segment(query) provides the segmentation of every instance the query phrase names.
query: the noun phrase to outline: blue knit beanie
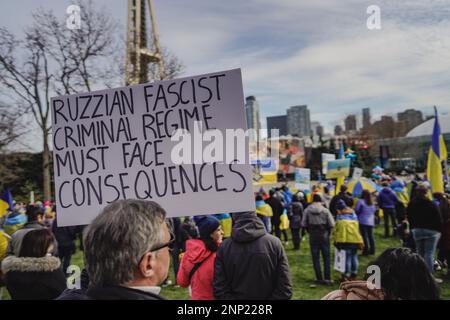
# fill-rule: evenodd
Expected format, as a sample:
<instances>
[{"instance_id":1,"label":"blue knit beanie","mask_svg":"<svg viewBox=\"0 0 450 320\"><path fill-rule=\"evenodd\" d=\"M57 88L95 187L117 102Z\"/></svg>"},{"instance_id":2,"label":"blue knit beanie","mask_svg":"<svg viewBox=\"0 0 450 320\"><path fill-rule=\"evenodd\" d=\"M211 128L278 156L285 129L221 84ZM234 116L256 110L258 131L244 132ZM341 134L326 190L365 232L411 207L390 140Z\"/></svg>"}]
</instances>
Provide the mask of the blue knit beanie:
<instances>
[{"instance_id":1,"label":"blue knit beanie","mask_svg":"<svg viewBox=\"0 0 450 320\"><path fill-rule=\"evenodd\" d=\"M195 220L199 230L200 238L205 239L209 239L211 234L220 226L220 223L218 219L210 215L206 216L198 217L197 216Z\"/></svg>"}]
</instances>

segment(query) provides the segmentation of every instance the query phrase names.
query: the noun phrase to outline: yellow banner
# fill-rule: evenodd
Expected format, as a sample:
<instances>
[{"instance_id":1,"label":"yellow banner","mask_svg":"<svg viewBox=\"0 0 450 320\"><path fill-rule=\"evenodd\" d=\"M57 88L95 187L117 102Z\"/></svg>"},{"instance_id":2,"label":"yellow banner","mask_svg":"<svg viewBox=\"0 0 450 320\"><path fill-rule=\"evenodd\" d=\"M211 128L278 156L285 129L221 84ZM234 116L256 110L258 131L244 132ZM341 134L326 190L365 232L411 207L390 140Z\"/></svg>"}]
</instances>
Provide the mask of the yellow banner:
<instances>
[{"instance_id":1,"label":"yellow banner","mask_svg":"<svg viewBox=\"0 0 450 320\"><path fill-rule=\"evenodd\" d=\"M273 184L276 184L277 182L277 173L275 172L273 173L265 173L255 174L253 178L253 183L254 187L256 185Z\"/></svg>"}]
</instances>

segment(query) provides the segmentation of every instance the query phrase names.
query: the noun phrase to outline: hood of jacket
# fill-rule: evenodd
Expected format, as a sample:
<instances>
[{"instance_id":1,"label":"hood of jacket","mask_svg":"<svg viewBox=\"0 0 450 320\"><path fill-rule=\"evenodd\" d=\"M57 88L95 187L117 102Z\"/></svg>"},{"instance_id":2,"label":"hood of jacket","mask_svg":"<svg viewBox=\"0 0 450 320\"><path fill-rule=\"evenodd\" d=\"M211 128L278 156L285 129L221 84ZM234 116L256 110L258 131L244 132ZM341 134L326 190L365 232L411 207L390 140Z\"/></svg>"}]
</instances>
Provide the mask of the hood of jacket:
<instances>
[{"instance_id":1,"label":"hood of jacket","mask_svg":"<svg viewBox=\"0 0 450 320\"><path fill-rule=\"evenodd\" d=\"M308 213L314 215L319 215L325 211L326 211L326 209L323 205L319 204L317 204L313 203L309 205L306 210L308 210Z\"/></svg>"},{"instance_id":2,"label":"hood of jacket","mask_svg":"<svg viewBox=\"0 0 450 320\"><path fill-rule=\"evenodd\" d=\"M46 227L42 224L36 221L29 221L21 228L24 229L41 229Z\"/></svg>"},{"instance_id":3,"label":"hood of jacket","mask_svg":"<svg viewBox=\"0 0 450 320\"><path fill-rule=\"evenodd\" d=\"M247 242L251 242L257 239L266 234L266 231L263 222L258 218L254 212L243 212L234 214L235 222L232 231L232 236L231 236L234 241L243 243Z\"/></svg>"},{"instance_id":4,"label":"hood of jacket","mask_svg":"<svg viewBox=\"0 0 450 320\"><path fill-rule=\"evenodd\" d=\"M2 261L1 266L2 272L5 273L12 271L25 272L51 272L56 270L60 268L61 263L59 258L51 256L52 257L38 257L40 258L32 257L24 257L8 256Z\"/></svg>"},{"instance_id":5,"label":"hood of jacket","mask_svg":"<svg viewBox=\"0 0 450 320\"><path fill-rule=\"evenodd\" d=\"M207 249L203 241L199 239L192 239L186 241L186 250L184 259L186 259L191 262L191 263L196 264L202 261L212 254L212 252Z\"/></svg>"}]
</instances>

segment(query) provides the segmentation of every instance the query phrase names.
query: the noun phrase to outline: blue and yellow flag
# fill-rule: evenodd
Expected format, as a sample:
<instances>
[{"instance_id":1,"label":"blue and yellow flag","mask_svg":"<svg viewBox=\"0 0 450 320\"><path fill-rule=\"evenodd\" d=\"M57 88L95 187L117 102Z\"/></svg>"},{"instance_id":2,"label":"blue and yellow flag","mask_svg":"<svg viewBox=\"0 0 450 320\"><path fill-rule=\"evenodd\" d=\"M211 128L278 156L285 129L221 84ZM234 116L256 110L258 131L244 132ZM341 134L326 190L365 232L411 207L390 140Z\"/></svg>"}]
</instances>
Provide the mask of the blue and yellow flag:
<instances>
[{"instance_id":1,"label":"blue and yellow flag","mask_svg":"<svg viewBox=\"0 0 450 320\"><path fill-rule=\"evenodd\" d=\"M342 177L337 178L337 182L335 192L335 194L338 194L340 191L341 187L344 183L345 181L345 177L342 176ZM344 150L343 144L341 143L338 156L338 159L345 159Z\"/></svg>"},{"instance_id":2,"label":"blue and yellow flag","mask_svg":"<svg viewBox=\"0 0 450 320\"><path fill-rule=\"evenodd\" d=\"M222 213L218 214L214 214L214 215L219 221L222 229L224 233L223 237L226 238L230 237L231 236L232 226L232 219L230 214L228 213Z\"/></svg>"},{"instance_id":3,"label":"blue and yellow flag","mask_svg":"<svg viewBox=\"0 0 450 320\"><path fill-rule=\"evenodd\" d=\"M0 197L0 217L1 217L9 210L11 210L12 211L14 206L13 204L13 200L11 192L9 188L6 188Z\"/></svg>"},{"instance_id":4,"label":"blue and yellow flag","mask_svg":"<svg viewBox=\"0 0 450 320\"><path fill-rule=\"evenodd\" d=\"M438 115L436 108L435 109L435 120L432 138L432 143L428 154L427 169L427 177L431 185L432 192L444 192L444 186L442 168L442 161L447 161L447 152L444 139L441 133L439 124Z\"/></svg>"}]
</instances>

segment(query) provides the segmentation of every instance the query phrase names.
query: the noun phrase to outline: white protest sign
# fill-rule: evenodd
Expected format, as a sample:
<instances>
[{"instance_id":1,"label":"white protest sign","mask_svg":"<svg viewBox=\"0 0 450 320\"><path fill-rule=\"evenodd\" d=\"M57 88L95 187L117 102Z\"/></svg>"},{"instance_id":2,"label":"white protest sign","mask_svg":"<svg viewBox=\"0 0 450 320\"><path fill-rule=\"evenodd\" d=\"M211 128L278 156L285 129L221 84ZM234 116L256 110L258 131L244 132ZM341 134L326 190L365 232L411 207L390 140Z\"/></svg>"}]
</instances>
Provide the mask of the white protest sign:
<instances>
[{"instance_id":1,"label":"white protest sign","mask_svg":"<svg viewBox=\"0 0 450 320\"><path fill-rule=\"evenodd\" d=\"M310 180L311 182L310 176L311 178L311 170L308 168L296 168L295 171L295 187L300 190L309 190L311 189Z\"/></svg>"},{"instance_id":2,"label":"white protest sign","mask_svg":"<svg viewBox=\"0 0 450 320\"><path fill-rule=\"evenodd\" d=\"M340 250L336 248L335 249L335 254L334 269L338 271L338 272L345 273L346 255L346 251L344 250Z\"/></svg>"},{"instance_id":3,"label":"white protest sign","mask_svg":"<svg viewBox=\"0 0 450 320\"><path fill-rule=\"evenodd\" d=\"M58 225L62 226L88 224L107 204L120 199L139 199L156 201L165 209L169 217L255 210L252 186L252 169L248 159L248 143L241 73L239 69L197 76L52 98L51 102L53 143L53 156L56 203L58 208Z\"/></svg>"},{"instance_id":4,"label":"white protest sign","mask_svg":"<svg viewBox=\"0 0 450 320\"><path fill-rule=\"evenodd\" d=\"M358 180L362 177L363 173L363 169L359 168L354 168L353 173L352 179L357 180Z\"/></svg>"},{"instance_id":5,"label":"white protest sign","mask_svg":"<svg viewBox=\"0 0 450 320\"><path fill-rule=\"evenodd\" d=\"M336 158L335 154L323 153L322 154L322 172L325 176L327 173L328 161L332 161L337 159Z\"/></svg>"}]
</instances>

